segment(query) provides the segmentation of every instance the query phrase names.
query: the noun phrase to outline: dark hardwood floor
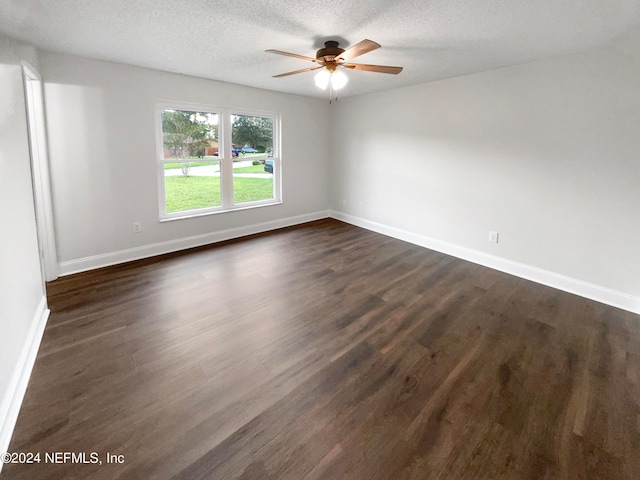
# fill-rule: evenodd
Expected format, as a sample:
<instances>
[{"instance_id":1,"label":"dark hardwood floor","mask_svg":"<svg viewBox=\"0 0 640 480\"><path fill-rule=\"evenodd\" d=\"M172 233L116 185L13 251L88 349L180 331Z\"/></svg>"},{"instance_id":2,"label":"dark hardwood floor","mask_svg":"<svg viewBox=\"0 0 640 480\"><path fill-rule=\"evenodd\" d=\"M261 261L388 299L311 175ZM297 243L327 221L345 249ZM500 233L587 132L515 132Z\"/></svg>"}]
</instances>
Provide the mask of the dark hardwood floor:
<instances>
[{"instance_id":1,"label":"dark hardwood floor","mask_svg":"<svg viewBox=\"0 0 640 480\"><path fill-rule=\"evenodd\" d=\"M631 314L330 219L237 241L61 278L48 286L51 314L9 451L42 453L40 465L4 465L2 479L239 479L243 480L360 479L640 479L640 316ZM98 455L101 464L45 463L45 452L72 452ZM123 463L106 463L107 452L122 456Z\"/></svg>"}]
</instances>

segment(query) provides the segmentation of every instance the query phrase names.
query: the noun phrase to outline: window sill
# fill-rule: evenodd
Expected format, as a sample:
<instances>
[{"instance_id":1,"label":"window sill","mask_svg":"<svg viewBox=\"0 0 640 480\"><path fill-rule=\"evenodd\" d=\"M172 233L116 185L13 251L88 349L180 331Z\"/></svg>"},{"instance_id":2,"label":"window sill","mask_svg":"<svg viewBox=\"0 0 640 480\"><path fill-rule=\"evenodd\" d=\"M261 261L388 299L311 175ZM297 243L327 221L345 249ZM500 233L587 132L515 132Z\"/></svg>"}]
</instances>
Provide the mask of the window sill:
<instances>
[{"instance_id":1,"label":"window sill","mask_svg":"<svg viewBox=\"0 0 640 480\"><path fill-rule=\"evenodd\" d=\"M161 223L165 222L169 222L177 220L182 220L200 217L230 213L241 211L277 205L281 205L283 202L280 200L276 201L271 201L267 203L262 203L246 205L241 205L230 208L215 210L209 210L201 209L204 211L194 210L182 212L176 212L170 216L161 216L159 220Z\"/></svg>"}]
</instances>

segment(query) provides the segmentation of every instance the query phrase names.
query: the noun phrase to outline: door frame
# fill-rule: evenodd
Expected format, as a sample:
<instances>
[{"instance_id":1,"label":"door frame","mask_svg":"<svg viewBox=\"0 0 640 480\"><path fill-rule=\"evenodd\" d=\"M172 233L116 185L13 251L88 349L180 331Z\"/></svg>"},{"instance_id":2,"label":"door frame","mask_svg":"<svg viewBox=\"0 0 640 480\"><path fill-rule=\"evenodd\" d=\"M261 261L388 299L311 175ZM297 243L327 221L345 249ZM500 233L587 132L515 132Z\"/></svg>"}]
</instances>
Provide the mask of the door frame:
<instances>
[{"instance_id":1,"label":"door frame","mask_svg":"<svg viewBox=\"0 0 640 480\"><path fill-rule=\"evenodd\" d=\"M59 275L53 217L53 211L46 130L43 89L40 73L31 65L23 60L22 65L27 115L33 189L35 212L42 273L45 281L55 280Z\"/></svg>"}]
</instances>

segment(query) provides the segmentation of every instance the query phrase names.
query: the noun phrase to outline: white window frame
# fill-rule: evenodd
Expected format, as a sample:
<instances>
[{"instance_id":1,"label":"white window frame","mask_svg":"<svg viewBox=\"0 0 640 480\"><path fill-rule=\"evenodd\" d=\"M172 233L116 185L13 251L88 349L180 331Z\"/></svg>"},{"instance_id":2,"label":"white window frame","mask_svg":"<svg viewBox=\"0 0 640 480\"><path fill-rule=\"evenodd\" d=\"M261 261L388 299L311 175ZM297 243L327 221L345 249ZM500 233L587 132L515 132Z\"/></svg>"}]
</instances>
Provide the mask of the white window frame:
<instances>
[{"instance_id":1,"label":"white window frame","mask_svg":"<svg viewBox=\"0 0 640 480\"><path fill-rule=\"evenodd\" d=\"M155 114L156 131L157 167L159 218L161 222L229 212L280 204L282 203L281 181L280 114L252 109L219 107L209 105L170 101L164 101L156 105ZM168 109L218 114L218 160L220 167L221 199L222 206L218 206L191 210L186 210L167 213L166 208L165 175L164 168L165 163L174 163L174 159L164 159L164 150L162 120L162 111ZM273 138L272 157L268 157L273 163L273 198L250 202L234 204L233 177L232 136L231 119L232 115L240 115L253 116L272 119L273 129Z\"/></svg>"}]
</instances>

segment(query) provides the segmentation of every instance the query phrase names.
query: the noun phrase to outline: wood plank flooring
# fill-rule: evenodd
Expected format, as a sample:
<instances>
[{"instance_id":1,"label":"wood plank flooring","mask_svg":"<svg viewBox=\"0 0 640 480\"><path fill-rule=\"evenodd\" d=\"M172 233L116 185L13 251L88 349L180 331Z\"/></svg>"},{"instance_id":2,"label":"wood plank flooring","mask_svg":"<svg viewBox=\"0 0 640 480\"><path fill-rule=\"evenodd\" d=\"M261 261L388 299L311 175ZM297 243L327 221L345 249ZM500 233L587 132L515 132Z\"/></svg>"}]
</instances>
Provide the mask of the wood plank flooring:
<instances>
[{"instance_id":1,"label":"wood plank flooring","mask_svg":"<svg viewBox=\"0 0 640 480\"><path fill-rule=\"evenodd\" d=\"M235 479L239 480L364 479L640 479L640 317L632 314L329 219L218 245L66 277L48 285L51 315L9 451L42 453L40 465L5 464L1 479ZM54 452L95 453L102 463L45 463L45 454ZM106 453L124 456L123 463L106 463Z\"/></svg>"}]
</instances>

